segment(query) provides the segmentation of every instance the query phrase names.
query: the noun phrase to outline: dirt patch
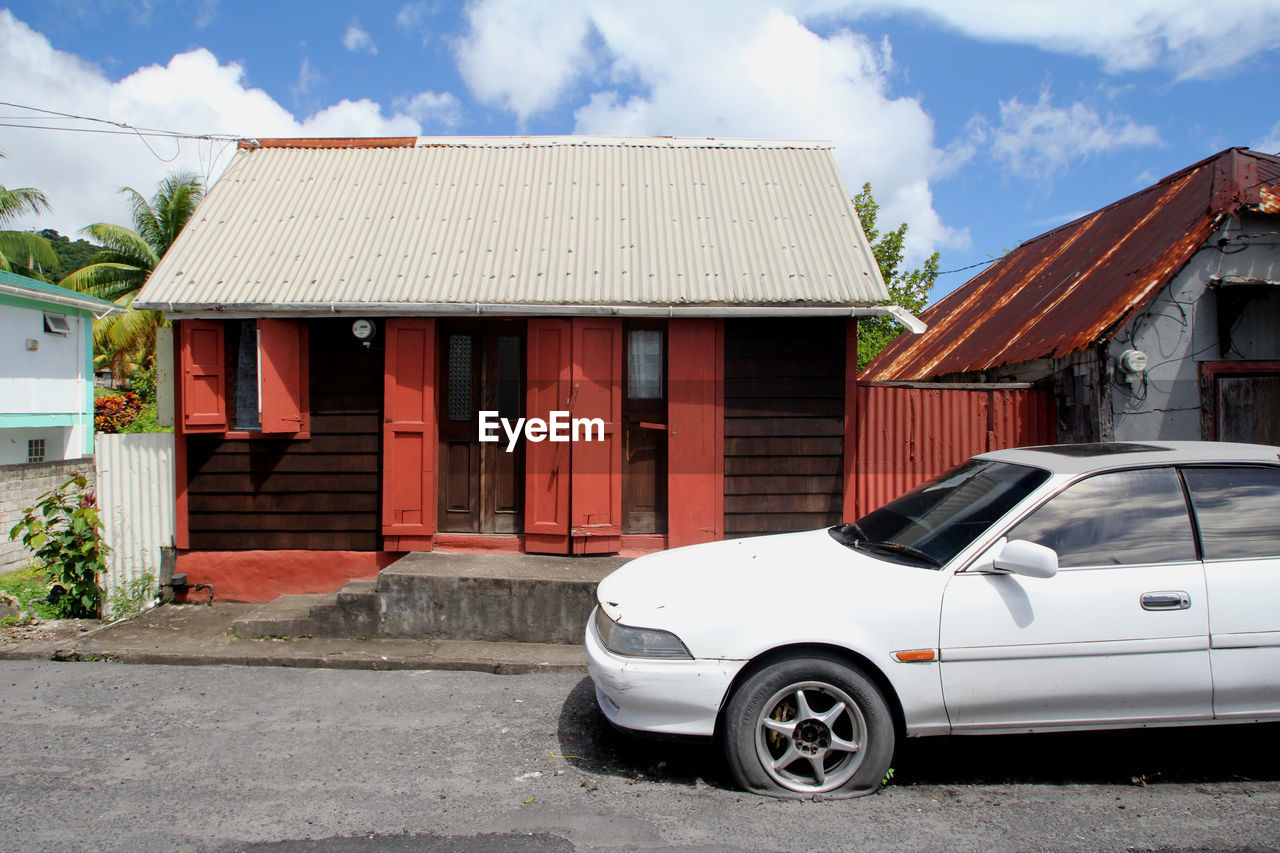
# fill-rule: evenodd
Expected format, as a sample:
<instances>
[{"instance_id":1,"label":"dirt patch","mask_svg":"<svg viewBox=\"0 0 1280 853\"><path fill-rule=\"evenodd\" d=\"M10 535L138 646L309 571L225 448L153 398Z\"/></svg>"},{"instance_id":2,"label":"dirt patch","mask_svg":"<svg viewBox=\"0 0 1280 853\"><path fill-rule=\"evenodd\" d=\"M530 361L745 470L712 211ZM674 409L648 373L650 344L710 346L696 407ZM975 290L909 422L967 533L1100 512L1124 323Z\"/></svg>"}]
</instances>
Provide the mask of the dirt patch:
<instances>
[{"instance_id":1,"label":"dirt patch","mask_svg":"<svg viewBox=\"0 0 1280 853\"><path fill-rule=\"evenodd\" d=\"M16 653L29 652L35 654L46 649L51 653L59 645L70 641L100 626L101 620L75 619L44 620L37 617L31 618L11 624L0 625L0 652L9 655Z\"/></svg>"}]
</instances>

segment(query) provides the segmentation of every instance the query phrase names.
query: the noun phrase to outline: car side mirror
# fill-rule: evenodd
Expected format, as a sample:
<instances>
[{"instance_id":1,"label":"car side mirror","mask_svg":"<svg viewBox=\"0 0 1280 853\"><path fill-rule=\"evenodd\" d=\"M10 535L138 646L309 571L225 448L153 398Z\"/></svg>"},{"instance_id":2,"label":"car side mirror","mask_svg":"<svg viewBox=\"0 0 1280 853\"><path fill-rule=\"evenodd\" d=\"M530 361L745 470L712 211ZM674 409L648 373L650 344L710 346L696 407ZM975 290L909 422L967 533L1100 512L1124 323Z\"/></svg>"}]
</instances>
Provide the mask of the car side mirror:
<instances>
[{"instance_id":1,"label":"car side mirror","mask_svg":"<svg viewBox=\"0 0 1280 853\"><path fill-rule=\"evenodd\" d=\"M1033 578L1051 578L1058 572L1058 556L1055 551L1047 547L1025 540L1014 540L1008 542L994 558L994 570Z\"/></svg>"}]
</instances>

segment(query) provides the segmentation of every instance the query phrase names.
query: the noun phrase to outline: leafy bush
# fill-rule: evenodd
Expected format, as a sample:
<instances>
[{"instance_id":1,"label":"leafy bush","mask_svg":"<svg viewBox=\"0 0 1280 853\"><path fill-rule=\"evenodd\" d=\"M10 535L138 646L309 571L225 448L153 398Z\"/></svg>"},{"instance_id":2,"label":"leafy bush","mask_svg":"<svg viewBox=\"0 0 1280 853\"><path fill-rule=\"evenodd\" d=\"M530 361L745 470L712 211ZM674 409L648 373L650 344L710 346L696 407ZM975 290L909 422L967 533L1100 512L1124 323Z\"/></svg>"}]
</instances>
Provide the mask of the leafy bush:
<instances>
[{"instance_id":1,"label":"leafy bush","mask_svg":"<svg viewBox=\"0 0 1280 853\"><path fill-rule=\"evenodd\" d=\"M156 369L154 365L148 369L136 371L129 376L129 388L145 403L154 403L156 396Z\"/></svg>"},{"instance_id":2,"label":"leafy bush","mask_svg":"<svg viewBox=\"0 0 1280 853\"><path fill-rule=\"evenodd\" d=\"M102 541L95 498L84 474L77 474L58 488L41 496L9 533L10 540L21 539L22 543L42 564L50 582L61 586L64 591L61 595L50 595L50 603L60 618L96 618L101 610L103 592L97 577L106 569L105 558L110 548Z\"/></svg>"},{"instance_id":3,"label":"leafy bush","mask_svg":"<svg viewBox=\"0 0 1280 853\"><path fill-rule=\"evenodd\" d=\"M121 433L137 419L142 409L143 403L137 394L131 391L100 396L95 401L95 431L105 433Z\"/></svg>"},{"instance_id":4,"label":"leafy bush","mask_svg":"<svg viewBox=\"0 0 1280 853\"><path fill-rule=\"evenodd\" d=\"M159 426L156 403L152 402L143 405L137 417L133 422L118 431L123 434L173 432L173 426Z\"/></svg>"},{"instance_id":5,"label":"leafy bush","mask_svg":"<svg viewBox=\"0 0 1280 853\"><path fill-rule=\"evenodd\" d=\"M108 601L107 612L112 620L128 619L138 616L151 605L155 603L157 592L154 574L145 571L142 575L114 588L111 593Z\"/></svg>"}]
</instances>

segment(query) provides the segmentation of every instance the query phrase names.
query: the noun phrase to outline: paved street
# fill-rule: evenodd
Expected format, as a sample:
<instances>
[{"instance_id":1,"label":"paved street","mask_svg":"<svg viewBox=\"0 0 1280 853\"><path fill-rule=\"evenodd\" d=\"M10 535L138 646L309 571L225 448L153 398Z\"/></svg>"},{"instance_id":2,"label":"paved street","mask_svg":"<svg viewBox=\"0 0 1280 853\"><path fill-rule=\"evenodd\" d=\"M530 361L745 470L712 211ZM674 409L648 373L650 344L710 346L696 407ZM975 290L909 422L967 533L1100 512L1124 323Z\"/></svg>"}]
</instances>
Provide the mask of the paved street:
<instances>
[{"instance_id":1,"label":"paved street","mask_svg":"<svg viewBox=\"0 0 1280 853\"><path fill-rule=\"evenodd\" d=\"M874 797L851 801L785 802L750 796L731 789L712 749L629 740L612 732L594 710L589 681L578 675L501 676L443 671L382 672L244 667L180 667L0 661L1 848L16 850L132 850L167 849L286 851L447 850L567 851L597 849L966 850L1280 849L1280 726L912 741L897 754L893 784Z\"/></svg>"}]
</instances>

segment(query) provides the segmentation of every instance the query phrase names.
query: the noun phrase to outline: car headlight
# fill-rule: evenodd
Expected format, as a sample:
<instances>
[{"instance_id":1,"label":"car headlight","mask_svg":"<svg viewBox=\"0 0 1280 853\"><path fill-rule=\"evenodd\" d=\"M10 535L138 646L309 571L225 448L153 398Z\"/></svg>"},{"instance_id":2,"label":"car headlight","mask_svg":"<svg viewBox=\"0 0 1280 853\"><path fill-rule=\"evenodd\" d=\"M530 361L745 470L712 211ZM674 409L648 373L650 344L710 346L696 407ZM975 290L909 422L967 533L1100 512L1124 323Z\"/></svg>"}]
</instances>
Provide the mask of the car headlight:
<instances>
[{"instance_id":1,"label":"car headlight","mask_svg":"<svg viewBox=\"0 0 1280 853\"><path fill-rule=\"evenodd\" d=\"M620 656L674 659L693 659L680 639L670 632L653 629L626 626L614 621L601 608L597 607L595 621L597 631L605 648Z\"/></svg>"}]
</instances>

